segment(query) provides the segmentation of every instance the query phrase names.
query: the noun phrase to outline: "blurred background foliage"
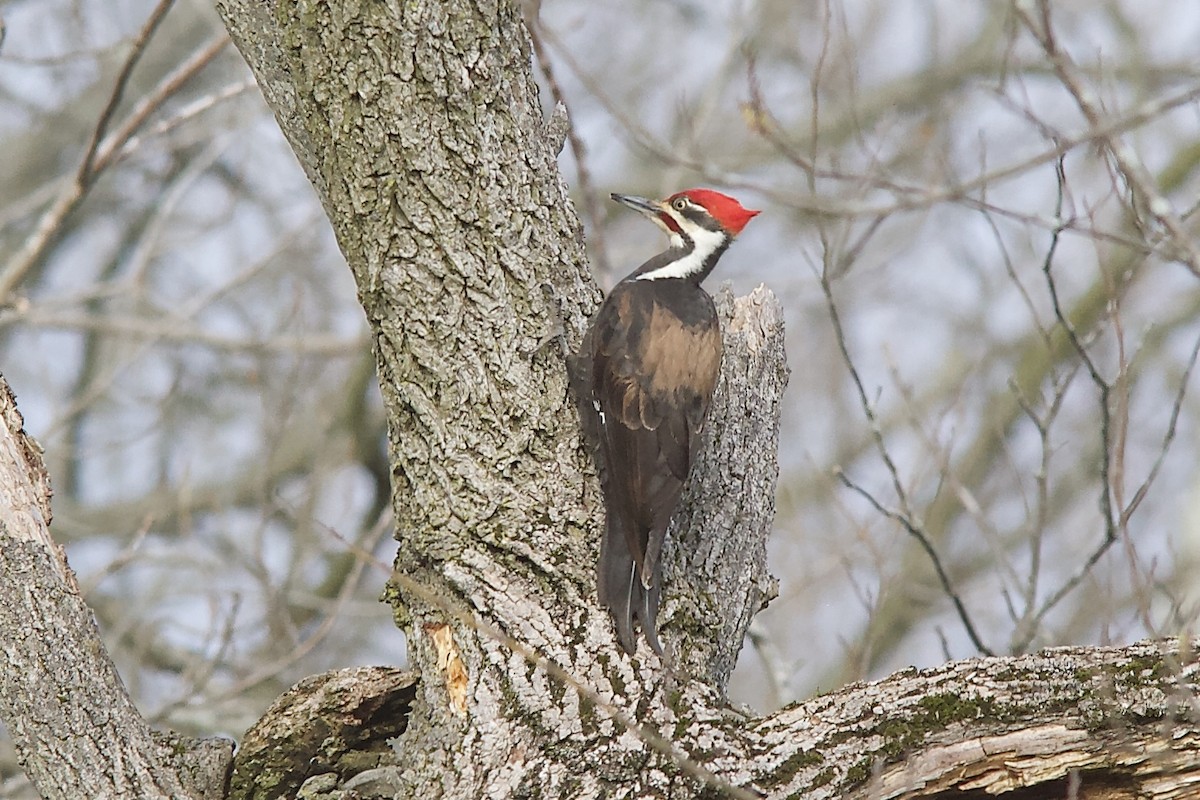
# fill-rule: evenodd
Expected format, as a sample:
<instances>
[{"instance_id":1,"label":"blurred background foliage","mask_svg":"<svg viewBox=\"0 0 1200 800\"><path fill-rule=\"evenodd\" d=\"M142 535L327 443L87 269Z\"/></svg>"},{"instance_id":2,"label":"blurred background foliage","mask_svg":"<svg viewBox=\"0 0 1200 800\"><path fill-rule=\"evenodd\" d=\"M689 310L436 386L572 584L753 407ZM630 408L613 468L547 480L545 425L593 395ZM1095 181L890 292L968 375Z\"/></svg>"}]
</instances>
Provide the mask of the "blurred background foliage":
<instances>
[{"instance_id":1,"label":"blurred background foliage","mask_svg":"<svg viewBox=\"0 0 1200 800\"><path fill-rule=\"evenodd\" d=\"M545 104L566 103L574 129L560 163L586 227L597 280L606 288L662 245L658 233L606 200L610 190L660 196L691 185L716 186L763 210L709 282L771 286L786 306L792 374L783 423L778 515L769 558L782 594L758 619L734 679L733 696L761 711L911 664L1194 631L1198 611L1197 396L1187 382L1200 335L1195 213L1200 179L1200 11L1184 0L1063 0L1044 17L1038 4L944 0L549 1L528 9ZM6 34L0 59L0 369L13 386L29 429L45 447L55 486L53 534L66 548L127 684L151 719L191 733L239 735L285 687L311 673L361 663L403 663L404 643L378 598L393 554L382 419L367 328L350 277L313 193L207 1L16 0L1 7ZM1 796L22 791L11 751L0 749ZM112 96L134 51L140 54L115 105Z\"/></svg>"}]
</instances>

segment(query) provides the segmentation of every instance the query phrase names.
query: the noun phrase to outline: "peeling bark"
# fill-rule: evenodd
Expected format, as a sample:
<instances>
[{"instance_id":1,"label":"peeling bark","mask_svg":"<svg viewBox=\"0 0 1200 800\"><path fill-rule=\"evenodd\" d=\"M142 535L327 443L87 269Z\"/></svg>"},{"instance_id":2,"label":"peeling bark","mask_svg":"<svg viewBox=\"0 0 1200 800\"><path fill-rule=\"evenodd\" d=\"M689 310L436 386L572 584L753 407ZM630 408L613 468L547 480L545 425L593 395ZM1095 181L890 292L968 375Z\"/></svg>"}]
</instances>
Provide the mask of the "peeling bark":
<instances>
[{"instance_id":1,"label":"peeling bark","mask_svg":"<svg viewBox=\"0 0 1200 800\"><path fill-rule=\"evenodd\" d=\"M1200 662L1191 643L1147 642L1121 648L1051 648L1034 655L953 662L931 670L900 672L878 683L856 684L782 711L753 725L757 757L794 767L777 771L763 788L772 796L866 800L986 796L1098 798L1102 797L1183 798L1196 796L1200 780L1200 746L1196 694L1200 679Z\"/></svg>"},{"instance_id":2,"label":"peeling bark","mask_svg":"<svg viewBox=\"0 0 1200 800\"><path fill-rule=\"evenodd\" d=\"M304 786L304 796L318 796L324 787L361 790L370 781L385 783L394 766L390 766L390 740L404 732L416 688L416 673L383 667L365 667L337 671L307 678L279 697L242 740L230 783L231 796L259 800L296 797Z\"/></svg>"}]
</instances>

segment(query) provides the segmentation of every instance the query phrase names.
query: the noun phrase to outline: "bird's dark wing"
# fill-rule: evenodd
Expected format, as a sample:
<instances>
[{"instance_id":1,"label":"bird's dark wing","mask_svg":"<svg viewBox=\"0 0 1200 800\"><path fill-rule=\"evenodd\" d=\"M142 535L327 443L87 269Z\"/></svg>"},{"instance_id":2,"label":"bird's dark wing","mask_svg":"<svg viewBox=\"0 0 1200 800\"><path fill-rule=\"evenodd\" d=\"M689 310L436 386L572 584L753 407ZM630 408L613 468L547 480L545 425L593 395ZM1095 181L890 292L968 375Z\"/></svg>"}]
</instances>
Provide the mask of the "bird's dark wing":
<instances>
[{"instance_id":1,"label":"bird's dark wing","mask_svg":"<svg viewBox=\"0 0 1200 800\"><path fill-rule=\"evenodd\" d=\"M668 525L679 501L719 369L722 348L715 310L685 323L663 305L636 303L620 284L597 313L590 333L592 398L599 411L599 449L604 466L602 476L608 519L598 574L601 600L612 609L623 644L631 651L633 616L637 616L656 651L655 620L661 583L660 554ZM711 306L711 302L702 292L699 296Z\"/></svg>"}]
</instances>

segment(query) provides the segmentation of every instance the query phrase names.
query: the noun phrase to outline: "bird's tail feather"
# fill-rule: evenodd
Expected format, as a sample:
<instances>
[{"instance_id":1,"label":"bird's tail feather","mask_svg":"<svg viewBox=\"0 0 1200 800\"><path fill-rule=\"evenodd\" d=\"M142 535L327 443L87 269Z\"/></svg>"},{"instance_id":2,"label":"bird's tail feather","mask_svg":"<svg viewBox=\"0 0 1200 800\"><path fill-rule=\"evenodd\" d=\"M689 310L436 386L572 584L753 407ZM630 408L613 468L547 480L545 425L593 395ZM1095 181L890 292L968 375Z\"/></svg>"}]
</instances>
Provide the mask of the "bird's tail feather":
<instances>
[{"instance_id":1,"label":"bird's tail feather","mask_svg":"<svg viewBox=\"0 0 1200 800\"><path fill-rule=\"evenodd\" d=\"M636 649L634 618L638 620L650 646L661 656L663 652L657 636L656 621L661 592L661 567L657 565L649 587L644 586L635 564L621 520L609 513L601 548L597 581L599 601L609 608L621 645L626 652L632 655Z\"/></svg>"},{"instance_id":2,"label":"bird's tail feather","mask_svg":"<svg viewBox=\"0 0 1200 800\"><path fill-rule=\"evenodd\" d=\"M639 610L638 615L645 637L652 648L659 656L663 656L663 650L657 636L656 622L661 593L661 561L655 568L656 574L652 577L649 588L643 586L641 581L635 575L633 582L639 602Z\"/></svg>"}]
</instances>

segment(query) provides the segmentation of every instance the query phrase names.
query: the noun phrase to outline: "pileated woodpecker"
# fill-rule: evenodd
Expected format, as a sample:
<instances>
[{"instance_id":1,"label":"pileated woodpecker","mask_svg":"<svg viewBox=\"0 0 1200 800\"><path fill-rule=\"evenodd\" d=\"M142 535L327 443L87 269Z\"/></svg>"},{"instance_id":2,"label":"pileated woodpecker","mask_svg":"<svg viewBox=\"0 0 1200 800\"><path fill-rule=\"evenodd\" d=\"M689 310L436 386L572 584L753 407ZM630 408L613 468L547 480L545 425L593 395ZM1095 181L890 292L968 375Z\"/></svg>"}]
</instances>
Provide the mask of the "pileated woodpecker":
<instances>
[{"instance_id":1,"label":"pileated woodpecker","mask_svg":"<svg viewBox=\"0 0 1200 800\"><path fill-rule=\"evenodd\" d=\"M713 301L700 285L737 234L758 211L745 209L734 199L713 190L691 188L659 201L616 194L611 198L646 215L669 236L670 248L649 260L615 286L594 317L572 366L585 436L596 451L607 516L597 571L599 601L610 609L621 645L631 655L635 650L634 619L638 621L654 652L663 655L655 627L662 581L660 556L666 532L692 465L718 375L722 354L721 332Z\"/></svg>"}]
</instances>

